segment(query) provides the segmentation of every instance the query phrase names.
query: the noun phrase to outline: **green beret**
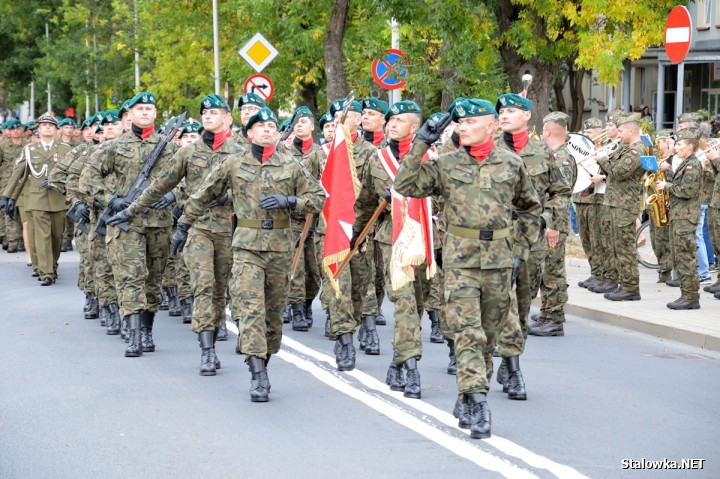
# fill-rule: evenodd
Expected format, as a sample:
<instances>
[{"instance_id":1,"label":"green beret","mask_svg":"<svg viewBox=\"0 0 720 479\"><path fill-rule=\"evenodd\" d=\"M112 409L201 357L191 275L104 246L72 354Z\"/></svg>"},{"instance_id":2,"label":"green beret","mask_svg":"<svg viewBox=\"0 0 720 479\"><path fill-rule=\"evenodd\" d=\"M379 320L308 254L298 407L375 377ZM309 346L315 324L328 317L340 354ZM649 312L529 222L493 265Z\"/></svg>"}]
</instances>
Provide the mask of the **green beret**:
<instances>
[{"instance_id":1,"label":"green beret","mask_svg":"<svg viewBox=\"0 0 720 479\"><path fill-rule=\"evenodd\" d=\"M370 97L362 100L362 108L363 110L367 109L379 112L385 115L390 108L386 102L373 97Z\"/></svg>"},{"instance_id":2,"label":"green beret","mask_svg":"<svg viewBox=\"0 0 720 479\"><path fill-rule=\"evenodd\" d=\"M428 117L427 121L433 121L437 122L441 119L447 114L443 112L437 112L432 114Z\"/></svg>"},{"instance_id":3,"label":"green beret","mask_svg":"<svg viewBox=\"0 0 720 479\"><path fill-rule=\"evenodd\" d=\"M448 114L449 112L452 116L453 111L457 105L466 100L466 99L462 97L458 97L452 102L448 109Z\"/></svg>"},{"instance_id":4,"label":"green beret","mask_svg":"<svg viewBox=\"0 0 720 479\"><path fill-rule=\"evenodd\" d=\"M624 124L631 123L639 123L642 117L640 113L629 113L618 116L615 121L615 125L619 127Z\"/></svg>"},{"instance_id":5,"label":"green beret","mask_svg":"<svg viewBox=\"0 0 720 479\"><path fill-rule=\"evenodd\" d=\"M138 104L144 104L157 105L155 95L150 92L141 92L137 94L127 102L129 110Z\"/></svg>"},{"instance_id":6,"label":"green beret","mask_svg":"<svg viewBox=\"0 0 720 479\"><path fill-rule=\"evenodd\" d=\"M223 98L216 94L212 94L204 97L200 104L200 114L202 115L205 109L224 109L229 111L230 109L228 104Z\"/></svg>"},{"instance_id":7,"label":"green beret","mask_svg":"<svg viewBox=\"0 0 720 479\"><path fill-rule=\"evenodd\" d=\"M602 128L602 122L599 118L593 117L586 119L583 123L583 130L591 129L596 128Z\"/></svg>"},{"instance_id":8,"label":"green beret","mask_svg":"<svg viewBox=\"0 0 720 479\"><path fill-rule=\"evenodd\" d=\"M200 130L202 130L202 125L198 123L194 122L189 122L188 124L184 125L180 131L180 137L181 139L184 134L196 133L200 133Z\"/></svg>"},{"instance_id":9,"label":"green beret","mask_svg":"<svg viewBox=\"0 0 720 479\"><path fill-rule=\"evenodd\" d=\"M280 124L279 130L280 132L284 132L290 125L291 124L291 120L289 119L287 119Z\"/></svg>"},{"instance_id":10,"label":"green beret","mask_svg":"<svg viewBox=\"0 0 720 479\"><path fill-rule=\"evenodd\" d=\"M57 119L53 116L49 114L45 114L40 116L37 120L37 124L44 123L48 123L52 124L57 127L58 123Z\"/></svg>"},{"instance_id":11,"label":"green beret","mask_svg":"<svg viewBox=\"0 0 720 479\"><path fill-rule=\"evenodd\" d=\"M617 125L617 121L619 117L623 114L622 110L617 109L607 113L606 118L606 123L611 123L615 124L616 127Z\"/></svg>"},{"instance_id":12,"label":"green beret","mask_svg":"<svg viewBox=\"0 0 720 479\"><path fill-rule=\"evenodd\" d=\"M518 94L512 93L506 93L508 94L501 95L498 99L495 107L498 113L501 109L506 108L514 108L527 111L532 111L532 102L528 99Z\"/></svg>"},{"instance_id":13,"label":"green beret","mask_svg":"<svg viewBox=\"0 0 720 479\"><path fill-rule=\"evenodd\" d=\"M463 99L462 101L455 103L455 106L451 109L452 120L457 122L461 118L484 116L490 115L497 116L496 110L488 100L480 99Z\"/></svg>"},{"instance_id":14,"label":"green beret","mask_svg":"<svg viewBox=\"0 0 720 479\"><path fill-rule=\"evenodd\" d=\"M669 129L662 129L657 132L655 136L657 140L658 139L670 138L674 138L674 134L673 130Z\"/></svg>"},{"instance_id":15,"label":"green beret","mask_svg":"<svg viewBox=\"0 0 720 479\"><path fill-rule=\"evenodd\" d=\"M393 104L390 108L385 115L385 121L389 120L393 116L398 114L409 113L418 113L422 114L422 110L417 103L409 100L403 100Z\"/></svg>"},{"instance_id":16,"label":"green beret","mask_svg":"<svg viewBox=\"0 0 720 479\"><path fill-rule=\"evenodd\" d=\"M101 123L104 124L112 123L121 121L119 114L119 110L115 109L106 110L102 115L101 119Z\"/></svg>"},{"instance_id":17,"label":"green beret","mask_svg":"<svg viewBox=\"0 0 720 479\"><path fill-rule=\"evenodd\" d=\"M247 123L243 128L246 134L251 128L254 124L259 123L271 122L275 123L276 127L278 126L278 120L274 112L268 107L264 107L250 117Z\"/></svg>"},{"instance_id":18,"label":"green beret","mask_svg":"<svg viewBox=\"0 0 720 479\"><path fill-rule=\"evenodd\" d=\"M97 112L97 113L86 120L88 122L88 126L91 126L96 123L100 121L102 117L104 112Z\"/></svg>"},{"instance_id":19,"label":"green beret","mask_svg":"<svg viewBox=\"0 0 720 479\"><path fill-rule=\"evenodd\" d=\"M258 95L254 93L245 93L238 99L237 106L238 109L242 108L242 106L247 105L255 105L265 109L267 103Z\"/></svg>"},{"instance_id":20,"label":"green beret","mask_svg":"<svg viewBox=\"0 0 720 479\"><path fill-rule=\"evenodd\" d=\"M328 112L325 112L320 118L318 123L320 129L324 129L323 128L326 123L334 123L334 116L332 115Z\"/></svg>"},{"instance_id":21,"label":"green beret","mask_svg":"<svg viewBox=\"0 0 720 479\"><path fill-rule=\"evenodd\" d=\"M69 126L74 126L74 124L73 120L69 118L67 118L60 120L58 123L58 127Z\"/></svg>"},{"instance_id":22,"label":"green beret","mask_svg":"<svg viewBox=\"0 0 720 479\"><path fill-rule=\"evenodd\" d=\"M5 129L6 129L10 130L20 128L22 127L22 123L18 120L17 119L13 119L8 121L3 125L4 130Z\"/></svg>"},{"instance_id":23,"label":"green beret","mask_svg":"<svg viewBox=\"0 0 720 479\"><path fill-rule=\"evenodd\" d=\"M36 121L32 120L24 124L23 125L23 129L26 130L33 130L37 128L38 124Z\"/></svg>"},{"instance_id":24,"label":"green beret","mask_svg":"<svg viewBox=\"0 0 720 479\"><path fill-rule=\"evenodd\" d=\"M130 110L130 105L131 99L128 99L123 102L121 107L119 110L119 117L121 117Z\"/></svg>"},{"instance_id":25,"label":"green beret","mask_svg":"<svg viewBox=\"0 0 720 479\"><path fill-rule=\"evenodd\" d=\"M683 128L674 133L677 140L692 140L699 141L702 136L702 130L698 128Z\"/></svg>"},{"instance_id":26,"label":"green beret","mask_svg":"<svg viewBox=\"0 0 720 479\"><path fill-rule=\"evenodd\" d=\"M167 127L167 124L165 123L161 125L158 130L158 134L163 134L165 131Z\"/></svg>"},{"instance_id":27,"label":"green beret","mask_svg":"<svg viewBox=\"0 0 720 479\"><path fill-rule=\"evenodd\" d=\"M290 120L291 124L297 118L314 118L314 116L311 110L306 106L299 106L295 111L292 116Z\"/></svg>"},{"instance_id":28,"label":"green beret","mask_svg":"<svg viewBox=\"0 0 720 479\"><path fill-rule=\"evenodd\" d=\"M345 101L344 99L338 99L331 103L329 110L330 114L334 117L336 113L344 109ZM356 100L352 101L348 111L353 111L358 113L362 113L362 106L360 102Z\"/></svg>"},{"instance_id":29,"label":"green beret","mask_svg":"<svg viewBox=\"0 0 720 479\"><path fill-rule=\"evenodd\" d=\"M543 118L543 124L550 122L563 126L567 127L569 121L569 117L566 113L558 111L550 113Z\"/></svg>"},{"instance_id":30,"label":"green beret","mask_svg":"<svg viewBox=\"0 0 720 479\"><path fill-rule=\"evenodd\" d=\"M703 115L697 112L689 112L681 114L678 118L678 122L681 123L689 122L700 123L704 120Z\"/></svg>"}]
</instances>

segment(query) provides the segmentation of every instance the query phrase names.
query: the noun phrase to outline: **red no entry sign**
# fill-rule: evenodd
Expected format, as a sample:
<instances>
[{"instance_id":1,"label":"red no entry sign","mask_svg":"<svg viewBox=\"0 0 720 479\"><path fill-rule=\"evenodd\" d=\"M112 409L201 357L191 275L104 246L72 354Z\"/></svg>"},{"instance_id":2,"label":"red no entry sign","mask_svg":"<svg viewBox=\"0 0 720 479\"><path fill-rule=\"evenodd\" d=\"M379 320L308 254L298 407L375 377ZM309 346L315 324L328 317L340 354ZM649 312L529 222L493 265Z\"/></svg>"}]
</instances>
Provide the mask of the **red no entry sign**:
<instances>
[{"instance_id":1,"label":"red no entry sign","mask_svg":"<svg viewBox=\"0 0 720 479\"><path fill-rule=\"evenodd\" d=\"M676 6L670 13L666 22L665 31L665 49L669 59L672 63L677 64L684 60L689 50L692 36L692 23L690 14L687 8L683 6Z\"/></svg>"},{"instance_id":2,"label":"red no entry sign","mask_svg":"<svg viewBox=\"0 0 720 479\"><path fill-rule=\"evenodd\" d=\"M267 102L271 99L274 93L274 86L271 80L266 75L260 74L255 74L248 77L244 85L244 93L254 93L258 95Z\"/></svg>"}]
</instances>

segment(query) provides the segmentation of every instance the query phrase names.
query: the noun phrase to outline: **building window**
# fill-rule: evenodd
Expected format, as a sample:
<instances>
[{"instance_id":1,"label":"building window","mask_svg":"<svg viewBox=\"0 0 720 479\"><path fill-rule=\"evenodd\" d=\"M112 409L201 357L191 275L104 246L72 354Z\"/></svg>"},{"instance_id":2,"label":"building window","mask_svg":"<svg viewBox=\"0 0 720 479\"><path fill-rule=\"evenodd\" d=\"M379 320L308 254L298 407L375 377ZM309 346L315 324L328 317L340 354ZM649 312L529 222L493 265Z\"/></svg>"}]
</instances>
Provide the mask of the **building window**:
<instances>
[{"instance_id":1,"label":"building window","mask_svg":"<svg viewBox=\"0 0 720 479\"><path fill-rule=\"evenodd\" d=\"M710 28L711 20L712 0L699 0L697 3L697 10L698 14L697 25L697 30L706 30Z\"/></svg>"}]
</instances>

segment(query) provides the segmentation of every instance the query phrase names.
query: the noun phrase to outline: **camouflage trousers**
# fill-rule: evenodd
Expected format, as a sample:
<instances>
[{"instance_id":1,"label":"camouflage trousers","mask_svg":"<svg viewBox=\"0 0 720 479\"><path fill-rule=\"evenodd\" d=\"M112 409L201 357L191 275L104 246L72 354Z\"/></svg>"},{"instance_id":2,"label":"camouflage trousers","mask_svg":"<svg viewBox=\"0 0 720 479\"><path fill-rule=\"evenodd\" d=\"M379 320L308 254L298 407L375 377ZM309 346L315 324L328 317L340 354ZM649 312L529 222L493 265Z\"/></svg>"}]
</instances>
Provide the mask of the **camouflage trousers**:
<instances>
[{"instance_id":1,"label":"camouflage trousers","mask_svg":"<svg viewBox=\"0 0 720 479\"><path fill-rule=\"evenodd\" d=\"M484 393L489 392L489 379L493 371L492 355L496 337L506 317L511 302L510 293L510 286L511 269L482 270L473 268L461 269L449 269L445 270L444 285L444 295L446 306L447 322L455 343L455 351L458 366L456 379L459 394Z\"/></svg>"},{"instance_id":2,"label":"camouflage trousers","mask_svg":"<svg viewBox=\"0 0 720 479\"><path fill-rule=\"evenodd\" d=\"M118 287L121 312L123 316L139 313L145 310L152 312L157 312L161 303L161 282L163 270L169 251L170 245L171 227L151 227L139 229L132 228L127 232L108 226L106 240L111 250L110 255L116 262L115 272Z\"/></svg>"},{"instance_id":3,"label":"camouflage trousers","mask_svg":"<svg viewBox=\"0 0 720 479\"><path fill-rule=\"evenodd\" d=\"M576 203L575 205L577 227L583 250L588 260L590 267L592 277L599 278L601 274L600 261L593 247L597 241L594 237L600 229L600 224L599 219L595 213L596 208L594 204Z\"/></svg>"},{"instance_id":4,"label":"camouflage trousers","mask_svg":"<svg viewBox=\"0 0 720 479\"><path fill-rule=\"evenodd\" d=\"M78 253L80 257L79 265L78 286L80 290L86 293L95 293L95 285L94 262L92 252L91 243L87 234L79 230L75 230L75 242Z\"/></svg>"},{"instance_id":5,"label":"camouflage trousers","mask_svg":"<svg viewBox=\"0 0 720 479\"><path fill-rule=\"evenodd\" d=\"M230 285L232 314L234 319L239 321L239 339L244 355L264 358L279 351L282 338L282 313L286 303L288 288L288 272L292 259L292 252L253 251L242 249L233 249L233 261L231 281Z\"/></svg>"},{"instance_id":6,"label":"camouflage trousers","mask_svg":"<svg viewBox=\"0 0 720 479\"><path fill-rule=\"evenodd\" d=\"M426 278L425 265L418 266L415 270L415 281L409 283L396 290L392 289L390 273L391 244L379 243L384 259L386 294L395 307L394 315L393 350L394 354L393 359L396 364L401 364L411 358L420 359L422 355L421 328L420 312L425 299L422 295L423 287L417 288L415 283L423 282L430 283Z\"/></svg>"},{"instance_id":7,"label":"camouflage trousers","mask_svg":"<svg viewBox=\"0 0 720 479\"><path fill-rule=\"evenodd\" d=\"M294 304L303 303L307 300L311 300L315 298L320 290L321 280L320 273L320 269L317 262L317 255L315 251L314 239L308 236L301 251L294 277L290 282L290 286L288 298L288 304Z\"/></svg>"},{"instance_id":8,"label":"camouflage trousers","mask_svg":"<svg viewBox=\"0 0 720 479\"><path fill-rule=\"evenodd\" d=\"M0 214L0 225L3 225L3 233L6 242L10 248L17 248L22 242L22 225L20 221L20 215L18 214L11 218L5 214Z\"/></svg>"},{"instance_id":9,"label":"camouflage trousers","mask_svg":"<svg viewBox=\"0 0 720 479\"><path fill-rule=\"evenodd\" d=\"M690 300L699 300L699 282L697 258L697 248L695 236L697 225L687 220L672 219L670 223L674 263L677 273L683 298Z\"/></svg>"},{"instance_id":10,"label":"camouflage trousers","mask_svg":"<svg viewBox=\"0 0 720 479\"><path fill-rule=\"evenodd\" d=\"M330 307L330 297L335 294L332 288L328 282L323 267L322 259L324 247L324 234L315 233L314 238L314 251L316 256L316 260L319 270L321 273L321 280L322 286L320 292L320 299L322 310L328 311Z\"/></svg>"},{"instance_id":11,"label":"camouflage trousers","mask_svg":"<svg viewBox=\"0 0 720 479\"><path fill-rule=\"evenodd\" d=\"M218 329L225 321L226 291L233 259L231 247L232 236L228 233L216 233L203 229L192 227L189 232L182 259L178 259L178 263L185 263L189 272L194 298L192 317L192 329L195 333Z\"/></svg>"},{"instance_id":12,"label":"camouflage trousers","mask_svg":"<svg viewBox=\"0 0 720 479\"><path fill-rule=\"evenodd\" d=\"M168 288L176 286L176 263L180 261L181 256L169 255L166 261L163 271L161 283L163 288Z\"/></svg>"},{"instance_id":13,"label":"camouflage trousers","mask_svg":"<svg viewBox=\"0 0 720 479\"><path fill-rule=\"evenodd\" d=\"M557 245L553 248L548 248L544 263L544 269L540 286L541 304L541 308L540 312L542 317L548 319L559 322L564 322L565 318L564 313L564 305L568 302L566 267L565 263L567 234L561 232Z\"/></svg>"},{"instance_id":14,"label":"camouflage trousers","mask_svg":"<svg viewBox=\"0 0 720 479\"><path fill-rule=\"evenodd\" d=\"M99 303L100 307L106 307L112 304L120 304L118 298L118 292L123 290L117 288L116 279L114 271L119 266L116 260L110 257L110 248L105 241L105 237L95 234L90 243L92 258L94 264L95 286L95 290Z\"/></svg>"},{"instance_id":15,"label":"camouflage trousers","mask_svg":"<svg viewBox=\"0 0 720 479\"><path fill-rule=\"evenodd\" d=\"M381 249L377 241L373 241L375 250L374 261L374 282L375 298L379 308L381 307L384 301L385 295L385 283L384 262Z\"/></svg>"},{"instance_id":16,"label":"camouflage trousers","mask_svg":"<svg viewBox=\"0 0 720 479\"><path fill-rule=\"evenodd\" d=\"M523 353L528 331L528 320L532 301L538 294L543 273L545 250L530 251L527 261L521 264L516 282L514 293L510 295L511 304L502 323L497 342L500 354L503 358L516 356Z\"/></svg>"},{"instance_id":17,"label":"camouflage trousers","mask_svg":"<svg viewBox=\"0 0 720 479\"><path fill-rule=\"evenodd\" d=\"M71 242L74 236L75 224L71 219L66 216L65 219L65 225L63 235L63 242Z\"/></svg>"},{"instance_id":18,"label":"camouflage trousers","mask_svg":"<svg viewBox=\"0 0 720 479\"><path fill-rule=\"evenodd\" d=\"M367 267L368 267L366 292L363 300L362 309L362 318L369 316L375 316L379 314L379 310L381 306L377 299L376 281L377 273L377 264L375 260L379 255L379 249L375 241L368 239L366 242Z\"/></svg>"},{"instance_id":19,"label":"camouflage trousers","mask_svg":"<svg viewBox=\"0 0 720 479\"><path fill-rule=\"evenodd\" d=\"M720 257L720 208L716 208L708 205L707 214L707 218L710 235L711 242L715 251L716 256Z\"/></svg>"},{"instance_id":20,"label":"camouflage trousers","mask_svg":"<svg viewBox=\"0 0 720 479\"><path fill-rule=\"evenodd\" d=\"M426 297L424 306L427 311L439 311L439 328L446 339L452 339L452 334L447 321L447 315L445 309L444 282L445 273L439 266L435 275L431 280L429 293Z\"/></svg>"},{"instance_id":21,"label":"camouflage trousers","mask_svg":"<svg viewBox=\"0 0 720 479\"><path fill-rule=\"evenodd\" d=\"M651 220L649 228L653 251L658 260L658 275L669 275L673 269L672 248L671 237L670 232L671 228L669 225L661 228L656 227Z\"/></svg>"},{"instance_id":22,"label":"camouflage trousers","mask_svg":"<svg viewBox=\"0 0 720 479\"><path fill-rule=\"evenodd\" d=\"M162 277L162 288L177 287L178 293L178 299L185 299L193 296L193 290L191 283L190 274L186 265L181 256L175 256L169 255L166 261Z\"/></svg>"},{"instance_id":23,"label":"camouflage trousers","mask_svg":"<svg viewBox=\"0 0 720 479\"><path fill-rule=\"evenodd\" d=\"M34 210L30 214L33 231L33 237L32 244L34 253L37 258L37 270L41 279L50 278L57 278L57 266L60 254L64 225L65 211L53 212Z\"/></svg>"},{"instance_id":24,"label":"camouflage trousers","mask_svg":"<svg viewBox=\"0 0 720 479\"><path fill-rule=\"evenodd\" d=\"M26 249L29 250L29 255L31 259L32 268L37 270L38 264L38 260L37 255L34 249L34 230L32 218L32 211L27 210L25 207L18 208L18 216L21 221L21 225L26 224L27 240L25 243Z\"/></svg>"},{"instance_id":25,"label":"camouflage trousers","mask_svg":"<svg viewBox=\"0 0 720 479\"><path fill-rule=\"evenodd\" d=\"M611 228L612 240L608 242L611 248L611 265L614 271L610 278L612 282L617 282L624 291L635 293L639 293L639 268L636 253L636 245L635 241L636 225L635 227L636 216L624 209L616 207L610 207Z\"/></svg>"},{"instance_id":26,"label":"camouflage trousers","mask_svg":"<svg viewBox=\"0 0 720 479\"><path fill-rule=\"evenodd\" d=\"M598 260L598 278L618 283L617 271L613 259L612 233L614 230L611 207L596 203L594 213L598 217L599 228L591 233L593 242L593 251Z\"/></svg>"}]
</instances>

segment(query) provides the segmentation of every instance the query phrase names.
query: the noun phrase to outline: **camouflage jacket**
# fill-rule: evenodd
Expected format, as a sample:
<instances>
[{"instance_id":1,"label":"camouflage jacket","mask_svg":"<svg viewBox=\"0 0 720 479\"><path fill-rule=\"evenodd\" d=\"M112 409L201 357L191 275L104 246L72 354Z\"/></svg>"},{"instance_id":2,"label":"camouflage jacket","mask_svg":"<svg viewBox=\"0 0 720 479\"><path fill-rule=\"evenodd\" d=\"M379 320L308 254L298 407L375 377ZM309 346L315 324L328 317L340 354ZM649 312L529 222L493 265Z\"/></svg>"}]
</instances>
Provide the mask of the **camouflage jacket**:
<instances>
[{"instance_id":1,"label":"camouflage jacket","mask_svg":"<svg viewBox=\"0 0 720 479\"><path fill-rule=\"evenodd\" d=\"M180 185L182 192L175 195L187 198L198 190L205 179L215 166L222 162L230 155L238 153L243 153L247 150L231 139L227 139L219 149L214 151L201 140L180 149L175 153L170 163L155 179L152 183L143 193L128 209L128 213L134 215L161 199L163 195ZM231 225L232 205L229 201L222 205L207 209L203 215L196 220L193 226L215 233L231 234Z\"/></svg>"},{"instance_id":2,"label":"camouflage jacket","mask_svg":"<svg viewBox=\"0 0 720 479\"><path fill-rule=\"evenodd\" d=\"M160 140L160 136L156 133L152 133L149 137L143 140L137 137L132 131L127 131L114 140L103 143L98 149L93 156L97 155L94 161L88 162L83 175L87 175L87 182L93 189L92 196L104 205L108 205L115 196L122 197L126 195L143 167L147 157ZM172 226L173 219L169 208L159 210L151 209L146 213L134 216L129 225L135 229L141 229L147 227L163 227ZM169 164L177 148L173 142L168 142L149 176L150 182L154 181ZM107 183L102 179L115 174L115 192L108 189Z\"/></svg>"},{"instance_id":3,"label":"camouflage jacket","mask_svg":"<svg viewBox=\"0 0 720 479\"><path fill-rule=\"evenodd\" d=\"M472 268L489 269L512 268L515 255L526 258L532 246L539 238L539 217L542 212L542 206L526 166L518 156L506 149L494 148L481 163L468 154L464 148L444 154L428 162L420 162L428 146L416 140L411 150L400 165L394 187L402 195L419 198L431 195L440 195L445 199L443 217L448 227L444 240L443 261L444 268ZM521 234L516 235L508 233L507 237L490 241L455 235L451 231L453 226L486 231L514 230L513 214L517 215L517 228Z\"/></svg>"},{"instance_id":4,"label":"camouflage jacket","mask_svg":"<svg viewBox=\"0 0 720 479\"><path fill-rule=\"evenodd\" d=\"M698 159L703 166L703 185L701 197L702 199L702 204L707 205L711 204L715 187L715 183L718 173L720 170L720 158L718 158L711 160L705 156L705 162L699 158Z\"/></svg>"},{"instance_id":5,"label":"camouflage jacket","mask_svg":"<svg viewBox=\"0 0 720 479\"><path fill-rule=\"evenodd\" d=\"M577 165L574 159L570 154L567 148L567 144L565 143L552 150L553 156L568 184L572 188L574 186L577 176ZM558 223L558 229L561 233L570 234L571 229L569 208L567 207L560 212L560 217Z\"/></svg>"},{"instance_id":6,"label":"camouflage jacket","mask_svg":"<svg viewBox=\"0 0 720 479\"><path fill-rule=\"evenodd\" d=\"M76 201L83 201L89 208L92 204L92 197L84 193L80 187L80 177L92 155L97 149L99 145L84 143L76 147L79 152L78 158L70 164L67 174L65 185L68 198L73 205ZM81 151L79 150L85 148Z\"/></svg>"},{"instance_id":7,"label":"camouflage jacket","mask_svg":"<svg viewBox=\"0 0 720 479\"><path fill-rule=\"evenodd\" d=\"M296 146L292 144L287 154L289 154L304 167L307 169L309 165L311 156L318 152L322 153L322 149L318 144L313 143L309 150L304 154L295 147ZM291 215L294 230L301 230L304 226L305 220L304 216L294 211ZM316 215L311 225L313 229L316 227L318 219ZM311 176L316 177L311 172ZM317 178L319 182L319 175Z\"/></svg>"},{"instance_id":8,"label":"camouflage jacket","mask_svg":"<svg viewBox=\"0 0 720 479\"><path fill-rule=\"evenodd\" d=\"M670 221L679 220L685 220L694 224L698 224L702 200L701 193L703 186L703 172L701 163L694 154L683 160L674 173L668 175L668 183L665 188L669 195L669 215Z\"/></svg>"},{"instance_id":9,"label":"camouflage jacket","mask_svg":"<svg viewBox=\"0 0 720 479\"><path fill-rule=\"evenodd\" d=\"M260 207L260 198L270 194L293 195L297 197L296 211L302 214L318 214L324 205L325 195L319 183L295 160L286 154L275 153L262 164L254 156L251 151L246 150L241 153L230 155L222 162L214 166L197 191L190 196L186 202L183 214L178 223L192 224L206 213L208 202L223 195L225 191L230 191L233 208L238 224L233 236L232 248L263 251L291 252L294 247L294 236L289 225L290 212L286 210L265 210ZM257 226L245 226L246 222L256 222ZM261 222L266 222L267 228L260 227ZM289 226L276 226L283 223Z\"/></svg>"},{"instance_id":10,"label":"camouflage jacket","mask_svg":"<svg viewBox=\"0 0 720 479\"><path fill-rule=\"evenodd\" d=\"M72 165L82 157L83 166L90 151L91 143L82 143L71 150L63 157L62 157L48 177L48 181L51 188L63 195L68 195L67 186L68 175Z\"/></svg>"},{"instance_id":11,"label":"camouflage jacket","mask_svg":"<svg viewBox=\"0 0 720 479\"><path fill-rule=\"evenodd\" d=\"M11 142L0 142L0 192L4 191L8 180L11 176L23 148L27 144L27 141L23 139L20 144L15 144Z\"/></svg>"},{"instance_id":12,"label":"camouflage jacket","mask_svg":"<svg viewBox=\"0 0 720 479\"><path fill-rule=\"evenodd\" d=\"M711 160L711 168L714 172L713 176L712 185L713 191L709 202L709 206L716 208L720 208L720 157ZM705 176L705 181L709 181L709 176Z\"/></svg>"},{"instance_id":13,"label":"camouflage jacket","mask_svg":"<svg viewBox=\"0 0 720 479\"><path fill-rule=\"evenodd\" d=\"M641 189L641 180L645 172L639 156L645 152L645 146L642 142L638 141L621 150L616 159L604 157L598 159L598 163L607 174L607 187L604 197L603 205L624 209L627 213L625 220L629 221L637 215L640 209Z\"/></svg>"}]
</instances>

